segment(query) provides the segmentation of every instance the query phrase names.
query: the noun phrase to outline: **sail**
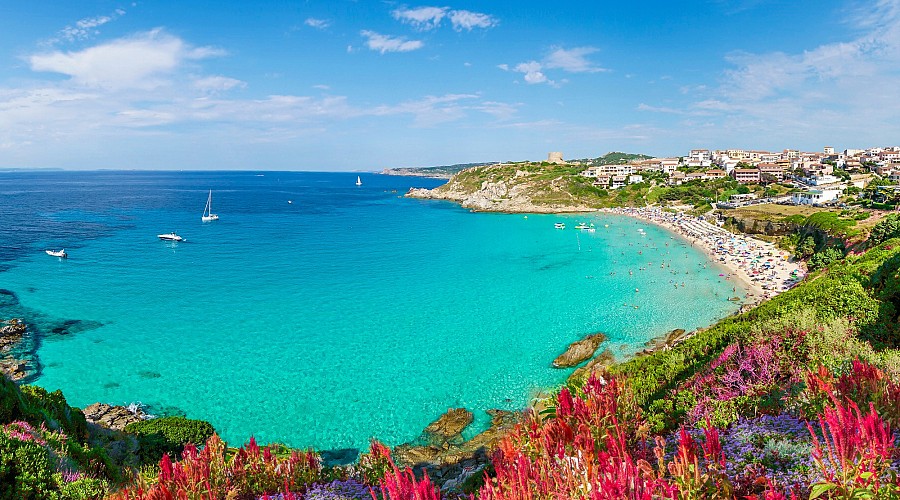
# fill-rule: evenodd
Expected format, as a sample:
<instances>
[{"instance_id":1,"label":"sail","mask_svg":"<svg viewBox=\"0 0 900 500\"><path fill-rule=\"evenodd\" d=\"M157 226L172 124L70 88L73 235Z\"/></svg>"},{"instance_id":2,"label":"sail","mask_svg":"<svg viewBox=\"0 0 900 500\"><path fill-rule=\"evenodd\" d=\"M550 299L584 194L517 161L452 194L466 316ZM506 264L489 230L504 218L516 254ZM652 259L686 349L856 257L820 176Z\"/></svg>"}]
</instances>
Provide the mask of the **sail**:
<instances>
[{"instance_id":1,"label":"sail","mask_svg":"<svg viewBox=\"0 0 900 500\"><path fill-rule=\"evenodd\" d=\"M211 189L209 192L208 199L201 218L202 221L209 221L218 220L218 215L211 213Z\"/></svg>"}]
</instances>

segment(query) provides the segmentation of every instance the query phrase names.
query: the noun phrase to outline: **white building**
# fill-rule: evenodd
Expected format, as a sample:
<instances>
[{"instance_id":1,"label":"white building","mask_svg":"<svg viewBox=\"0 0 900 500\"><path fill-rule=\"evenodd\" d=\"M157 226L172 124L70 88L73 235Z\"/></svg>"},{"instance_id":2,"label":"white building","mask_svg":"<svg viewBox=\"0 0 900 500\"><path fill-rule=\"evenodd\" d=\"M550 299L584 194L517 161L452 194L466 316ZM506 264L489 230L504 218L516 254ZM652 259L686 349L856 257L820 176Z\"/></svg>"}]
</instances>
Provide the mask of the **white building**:
<instances>
[{"instance_id":1,"label":"white building","mask_svg":"<svg viewBox=\"0 0 900 500\"><path fill-rule=\"evenodd\" d=\"M812 190L801 192L792 193L792 203L799 205L808 205L828 203L838 199L842 190L838 189L824 189L820 190Z\"/></svg>"}]
</instances>

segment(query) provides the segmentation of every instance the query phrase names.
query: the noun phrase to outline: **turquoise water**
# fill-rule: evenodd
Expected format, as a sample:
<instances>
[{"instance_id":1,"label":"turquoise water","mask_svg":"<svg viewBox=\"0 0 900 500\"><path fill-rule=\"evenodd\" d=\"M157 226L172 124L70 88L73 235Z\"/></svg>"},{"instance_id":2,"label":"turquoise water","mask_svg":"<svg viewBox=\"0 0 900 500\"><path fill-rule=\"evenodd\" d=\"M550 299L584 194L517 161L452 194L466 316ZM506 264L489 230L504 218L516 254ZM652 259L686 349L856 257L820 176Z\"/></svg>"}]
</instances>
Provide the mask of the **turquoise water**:
<instances>
[{"instance_id":1,"label":"turquoise water","mask_svg":"<svg viewBox=\"0 0 900 500\"><path fill-rule=\"evenodd\" d=\"M408 441L448 408L464 406L476 412L480 424L488 420L482 409L523 407L538 390L559 384L571 371L551 369L550 362L569 343L597 330L608 334L608 346L619 358L639 350L647 340L673 329L702 327L736 310L731 284L704 255L662 229L626 217L479 214L445 202L401 198L409 186L435 186L438 181L363 174L363 187L353 186L357 174L218 172L95 172L85 173L0 174L0 230L5 238L0 286L12 293L0 309L0 317L26 313L42 336L36 352L41 372L34 382L48 389L62 389L72 404L144 402L159 412L178 412L210 421L226 439L237 444L250 438L325 449L364 447L373 435L392 445ZM213 209L222 219L209 224L199 221L209 188L213 190ZM175 230L188 241L176 244L159 241L155 235ZM44 255L43 248L65 248L71 256L66 262ZM574 231L577 221L594 221L596 233ZM564 231L552 227L560 219L568 224Z\"/></svg>"}]
</instances>

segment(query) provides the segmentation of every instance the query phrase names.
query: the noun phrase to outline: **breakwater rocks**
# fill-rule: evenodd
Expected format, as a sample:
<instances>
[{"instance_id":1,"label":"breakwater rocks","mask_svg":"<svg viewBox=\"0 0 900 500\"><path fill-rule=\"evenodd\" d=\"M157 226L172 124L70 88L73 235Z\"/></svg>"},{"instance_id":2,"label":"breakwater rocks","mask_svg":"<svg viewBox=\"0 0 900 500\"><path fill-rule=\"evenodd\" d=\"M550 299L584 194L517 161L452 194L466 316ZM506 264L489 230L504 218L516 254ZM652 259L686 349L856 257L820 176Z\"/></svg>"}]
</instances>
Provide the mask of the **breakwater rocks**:
<instances>
[{"instance_id":1,"label":"breakwater rocks","mask_svg":"<svg viewBox=\"0 0 900 500\"><path fill-rule=\"evenodd\" d=\"M576 366L585 361L593 357L600 344L606 340L606 336L602 333L595 333L588 336L581 340L576 341L570 344L564 353L558 356L552 363L553 367L558 368L567 368Z\"/></svg>"},{"instance_id":2,"label":"breakwater rocks","mask_svg":"<svg viewBox=\"0 0 900 500\"><path fill-rule=\"evenodd\" d=\"M90 405L82 410L88 423L91 423L109 429L123 431L125 426L134 422L140 422L151 417L142 411L139 405L121 406L115 406L102 403L95 403Z\"/></svg>"},{"instance_id":3,"label":"breakwater rocks","mask_svg":"<svg viewBox=\"0 0 900 500\"><path fill-rule=\"evenodd\" d=\"M0 357L0 372L11 378L13 381L19 381L25 378L29 375L27 362L9 353L21 344L22 339L27 333L27 327L25 323L19 319L14 318L7 321L0 323Z\"/></svg>"}]
</instances>

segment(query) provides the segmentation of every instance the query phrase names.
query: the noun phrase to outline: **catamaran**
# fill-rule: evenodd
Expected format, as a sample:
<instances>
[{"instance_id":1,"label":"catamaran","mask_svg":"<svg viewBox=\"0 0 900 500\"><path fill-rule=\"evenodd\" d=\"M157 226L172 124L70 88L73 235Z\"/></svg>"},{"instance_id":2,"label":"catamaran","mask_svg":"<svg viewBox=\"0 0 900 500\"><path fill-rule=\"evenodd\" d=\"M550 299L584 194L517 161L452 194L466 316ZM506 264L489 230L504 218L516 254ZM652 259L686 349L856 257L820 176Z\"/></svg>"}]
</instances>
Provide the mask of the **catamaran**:
<instances>
[{"instance_id":1,"label":"catamaran","mask_svg":"<svg viewBox=\"0 0 900 500\"><path fill-rule=\"evenodd\" d=\"M357 186L361 186L362 184L360 177L358 175L356 183Z\"/></svg>"},{"instance_id":2,"label":"catamaran","mask_svg":"<svg viewBox=\"0 0 900 500\"><path fill-rule=\"evenodd\" d=\"M208 198L201 220L204 222L210 221L214 221L219 219L218 215L211 213L211 191L210 189Z\"/></svg>"}]
</instances>

